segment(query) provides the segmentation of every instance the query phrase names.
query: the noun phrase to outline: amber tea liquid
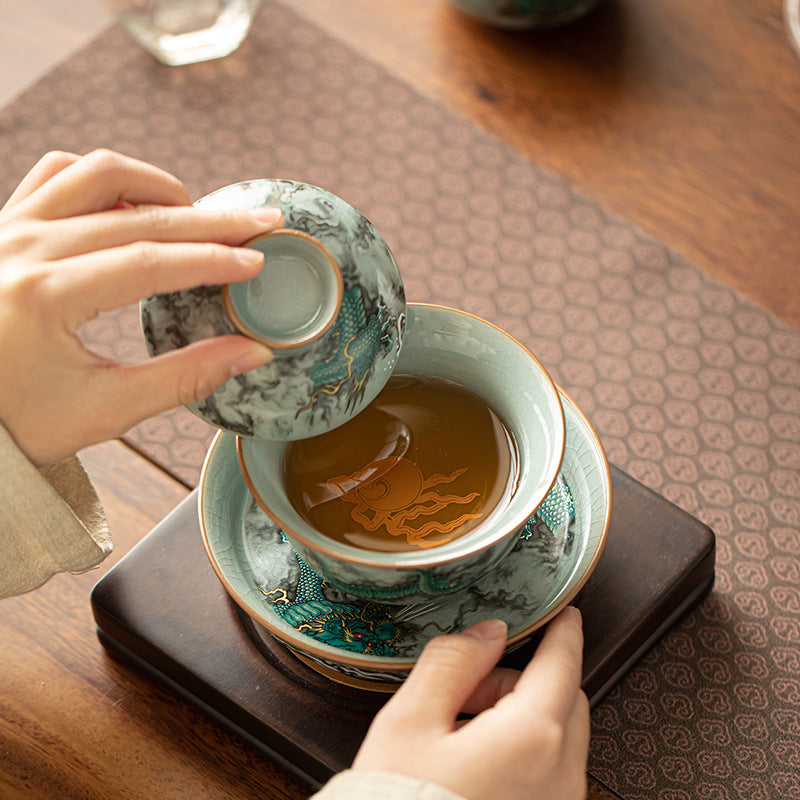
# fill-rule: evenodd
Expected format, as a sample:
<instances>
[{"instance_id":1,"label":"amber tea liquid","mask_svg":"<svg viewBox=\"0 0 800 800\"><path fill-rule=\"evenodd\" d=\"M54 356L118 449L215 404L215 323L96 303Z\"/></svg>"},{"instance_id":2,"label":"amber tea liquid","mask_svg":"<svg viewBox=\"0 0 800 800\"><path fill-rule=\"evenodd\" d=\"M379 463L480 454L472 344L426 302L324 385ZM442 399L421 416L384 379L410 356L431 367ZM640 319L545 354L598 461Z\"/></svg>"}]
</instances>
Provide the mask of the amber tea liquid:
<instances>
[{"instance_id":1,"label":"amber tea liquid","mask_svg":"<svg viewBox=\"0 0 800 800\"><path fill-rule=\"evenodd\" d=\"M323 435L290 443L285 454L283 479L288 496L295 508L315 529L336 540L364 549L382 551L408 551L441 545L467 533L510 497L518 476L515 444L503 421L479 396L457 384L443 379L408 375L393 375L377 398L353 420Z\"/></svg>"}]
</instances>

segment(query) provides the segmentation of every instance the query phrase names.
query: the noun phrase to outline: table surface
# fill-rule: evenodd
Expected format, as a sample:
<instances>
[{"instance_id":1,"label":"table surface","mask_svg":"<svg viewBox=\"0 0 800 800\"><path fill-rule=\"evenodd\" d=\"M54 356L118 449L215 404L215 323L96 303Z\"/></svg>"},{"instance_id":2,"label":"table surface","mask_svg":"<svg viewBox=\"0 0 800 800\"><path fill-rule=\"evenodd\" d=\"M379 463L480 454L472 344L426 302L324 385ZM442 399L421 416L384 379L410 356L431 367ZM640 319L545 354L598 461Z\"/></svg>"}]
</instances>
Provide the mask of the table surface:
<instances>
[{"instance_id":1,"label":"table surface","mask_svg":"<svg viewBox=\"0 0 800 800\"><path fill-rule=\"evenodd\" d=\"M502 139L541 166L568 179L589 198L646 229L712 276L735 288L795 327L800 327L800 59L790 45L782 17L782 0L610 0L589 18L561 31L521 37L487 29L464 18L442 0L348 0L285 0L291 6L422 92ZM0 671L4 707L0 720L0 796L5 797L264 797L300 799L308 793L296 780L159 686L107 658L95 637L89 602L90 587L188 493L186 487L118 441L84 450L83 458L104 502L116 545L115 553L98 569L81 576L59 575L35 593L5 601L0 626L4 650ZM96 0L47 0L52 9L0 0L0 102L6 101L105 27L109 20ZM591 784L590 798L610 797L598 784Z\"/></svg>"}]
</instances>

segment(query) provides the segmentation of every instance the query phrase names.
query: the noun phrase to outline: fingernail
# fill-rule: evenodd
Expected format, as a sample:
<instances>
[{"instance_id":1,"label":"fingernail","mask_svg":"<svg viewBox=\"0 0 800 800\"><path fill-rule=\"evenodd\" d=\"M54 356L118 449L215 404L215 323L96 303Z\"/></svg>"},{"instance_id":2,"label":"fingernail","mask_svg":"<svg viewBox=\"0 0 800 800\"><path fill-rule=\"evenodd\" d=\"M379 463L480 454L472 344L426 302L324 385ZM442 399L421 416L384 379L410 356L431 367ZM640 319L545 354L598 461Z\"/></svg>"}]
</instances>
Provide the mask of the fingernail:
<instances>
[{"instance_id":1,"label":"fingernail","mask_svg":"<svg viewBox=\"0 0 800 800\"><path fill-rule=\"evenodd\" d=\"M582 615L580 611L577 607L573 606L568 606L564 609L564 613L569 613L572 617L578 624L582 624Z\"/></svg>"},{"instance_id":2,"label":"fingernail","mask_svg":"<svg viewBox=\"0 0 800 800\"><path fill-rule=\"evenodd\" d=\"M260 251L253 248L241 247L236 249L236 254L241 263L248 267L254 267L263 265L264 258L264 254Z\"/></svg>"},{"instance_id":3,"label":"fingernail","mask_svg":"<svg viewBox=\"0 0 800 800\"><path fill-rule=\"evenodd\" d=\"M507 635L507 624L502 619L489 619L475 624L466 629L464 633L478 639L489 641L501 639L505 639Z\"/></svg>"},{"instance_id":4,"label":"fingernail","mask_svg":"<svg viewBox=\"0 0 800 800\"><path fill-rule=\"evenodd\" d=\"M231 366L230 371L231 377L237 376L268 363L274 356L273 351L269 348L257 342L251 342L249 347L239 357Z\"/></svg>"},{"instance_id":5,"label":"fingernail","mask_svg":"<svg viewBox=\"0 0 800 800\"><path fill-rule=\"evenodd\" d=\"M275 225L282 222L283 216L282 212L279 208L267 207L250 209L249 213L258 221L268 225Z\"/></svg>"}]
</instances>

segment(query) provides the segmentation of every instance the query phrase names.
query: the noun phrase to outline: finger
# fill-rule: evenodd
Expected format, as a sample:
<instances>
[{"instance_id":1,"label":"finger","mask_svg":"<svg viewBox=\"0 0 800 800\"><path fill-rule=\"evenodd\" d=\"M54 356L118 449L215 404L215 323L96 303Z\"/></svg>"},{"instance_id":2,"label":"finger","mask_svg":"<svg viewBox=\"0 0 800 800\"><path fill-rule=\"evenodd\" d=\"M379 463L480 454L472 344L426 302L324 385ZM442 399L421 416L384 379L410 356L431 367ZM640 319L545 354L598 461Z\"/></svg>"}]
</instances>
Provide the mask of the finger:
<instances>
[{"instance_id":1,"label":"finger","mask_svg":"<svg viewBox=\"0 0 800 800\"><path fill-rule=\"evenodd\" d=\"M232 377L258 367L271 360L273 354L268 348L242 336L226 336L207 339L170 352L138 365L100 368L93 389L106 408L113 409L111 424L114 429L101 431L101 439L117 436L145 419L168 409L202 400Z\"/></svg>"},{"instance_id":2,"label":"finger","mask_svg":"<svg viewBox=\"0 0 800 800\"><path fill-rule=\"evenodd\" d=\"M138 242L133 244L60 261L48 278L51 296L56 299L70 329L75 330L80 324L101 312L114 310L153 295L202 286L244 281L254 277L263 266L264 255L255 249L206 243L166 243Z\"/></svg>"},{"instance_id":3,"label":"finger","mask_svg":"<svg viewBox=\"0 0 800 800\"><path fill-rule=\"evenodd\" d=\"M470 627L461 633L437 637L428 643L410 675L384 710L386 716L395 713L403 717L409 715L424 725L435 725L452 731L457 716L467 701L501 656L505 645L507 627L501 620L487 620Z\"/></svg>"},{"instance_id":4,"label":"finger","mask_svg":"<svg viewBox=\"0 0 800 800\"><path fill-rule=\"evenodd\" d=\"M282 226L284 220L279 208L263 208L246 211L240 210L215 211L198 209L191 206L138 205L47 222L47 237L40 237L38 257L49 259L62 258L119 246L142 240L168 242L214 242L236 245Z\"/></svg>"},{"instance_id":5,"label":"finger","mask_svg":"<svg viewBox=\"0 0 800 800\"><path fill-rule=\"evenodd\" d=\"M579 691L582 677L582 660L583 638L581 616L576 608L568 606L548 624L542 640L530 662L523 671L515 689L515 693L524 693L534 701L539 709L547 710L558 720L565 720L573 708L575 694ZM542 687L547 687L547 691L542 693Z\"/></svg>"},{"instance_id":6,"label":"finger","mask_svg":"<svg viewBox=\"0 0 800 800\"><path fill-rule=\"evenodd\" d=\"M153 165L107 150L97 150L83 157L60 171L23 201L18 208L35 216L46 219L69 217L112 208L121 200L132 204L189 205L190 199L181 182L169 173Z\"/></svg>"},{"instance_id":7,"label":"finger","mask_svg":"<svg viewBox=\"0 0 800 800\"><path fill-rule=\"evenodd\" d=\"M465 702L461 710L465 714L475 715L495 706L498 701L513 691L519 679L521 673L517 670L497 667L490 672L478 685L470 696Z\"/></svg>"},{"instance_id":8,"label":"finger","mask_svg":"<svg viewBox=\"0 0 800 800\"><path fill-rule=\"evenodd\" d=\"M590 739L590 705L586 694L581 690L576 694L574 703L566 729L565 742L565 753L567 758L583 759L584 764L588 758Z\"/></svg>"},{"instance_id":9,"label":"finger","mask_svg":"<svg viewBox=\"0 0 800 800\"><path fill-rule=\"evenodd\" d=\"M2 210L7 210L12 208L35 191L63 169L74 163L80 158L77 154L61 151L51 151L43 156L34 166L22 180L4 205Z\"/></svg>"},{"instance_id":10,"label":"finger","mask_svg":"<svg viewBox=\"0 0 800 800\"><path fill-rule=\"evenodd\" d=\"M562 777L563 792L558 793L565 797L586 797L586 774L588 763L590 740L590 709L587 697L583 691L576 692L573 706L563 732L562 746L559 758L560 765L555 765Z\"/></svg>"}]
</instances>

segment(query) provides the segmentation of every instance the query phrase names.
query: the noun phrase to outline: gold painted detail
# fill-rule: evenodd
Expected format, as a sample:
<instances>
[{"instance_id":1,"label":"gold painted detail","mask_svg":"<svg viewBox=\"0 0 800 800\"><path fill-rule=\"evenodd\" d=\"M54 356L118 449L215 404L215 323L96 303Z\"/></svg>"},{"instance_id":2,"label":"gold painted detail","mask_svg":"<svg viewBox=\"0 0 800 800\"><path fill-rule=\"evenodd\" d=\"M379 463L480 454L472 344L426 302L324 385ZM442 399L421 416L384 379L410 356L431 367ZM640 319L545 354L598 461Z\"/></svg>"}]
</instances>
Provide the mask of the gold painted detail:
<instances>
[{"instance_id":1,"label":"gold painted detail","mask_svg":"<svg viewBox=\"0 0 800 800\"><path fill-rule=\"evenodd\" d=\"M442 518L441 513L452 506L470 503L480 495L476 491L465 495L442 494L432 489L438 485L453 483L467 468L458 469L448 474L438 473L425 478L418 466L408 459L399 457L375 460L354 473L329 479L326 486L343 500L352 504L351 518L371 533L383 526L390 536L405 536L408 543L425 549L443 544L454 538L447 535L469 521L480 517L481 513L463 513L456 517ZM433 541L427 539L435 534L445 535ZM418 526L410 524L416 520L422 521ZM433 515L440 515L439 519L428 519Z\"/></svg>"}]
</instances>

